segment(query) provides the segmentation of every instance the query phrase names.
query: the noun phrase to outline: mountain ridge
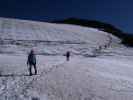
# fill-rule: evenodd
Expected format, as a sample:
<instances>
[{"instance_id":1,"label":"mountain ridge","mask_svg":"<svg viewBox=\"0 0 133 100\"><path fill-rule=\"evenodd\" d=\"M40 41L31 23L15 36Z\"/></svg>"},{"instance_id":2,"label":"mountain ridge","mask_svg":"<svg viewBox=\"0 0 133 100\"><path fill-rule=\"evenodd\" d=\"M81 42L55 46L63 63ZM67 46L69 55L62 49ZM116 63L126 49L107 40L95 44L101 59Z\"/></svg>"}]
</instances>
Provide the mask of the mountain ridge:
<instances>
[{"instance_id":1,"label":"mountain ridge","mask_svg":"<svg viewBox=\"0 0 133 100\"><path fill-rule=\"evenodd\" d=\"M131 34L123 32L122 30L117 28L113 25L103 22L95 20L90 20L75 18L66 18L68 19L60 20L52 21L52 23L59 23L70 24L83 26L88 27L96 28L102 31L110 33L116 36L122 40L122 42L120 42L127 46L133 46L133 35L130 33Z\"/></svg>"}]
</instances>

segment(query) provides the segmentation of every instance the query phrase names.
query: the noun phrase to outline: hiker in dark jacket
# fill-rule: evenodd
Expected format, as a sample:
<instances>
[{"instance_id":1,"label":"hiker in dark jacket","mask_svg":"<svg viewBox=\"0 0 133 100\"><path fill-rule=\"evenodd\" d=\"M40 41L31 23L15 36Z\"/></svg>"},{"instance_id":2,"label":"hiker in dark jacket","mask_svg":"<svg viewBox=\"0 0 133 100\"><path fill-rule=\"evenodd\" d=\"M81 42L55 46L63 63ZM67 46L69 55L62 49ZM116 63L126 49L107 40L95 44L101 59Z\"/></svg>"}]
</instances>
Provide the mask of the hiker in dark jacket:
<instances>
[{"instance_id":1,"label":"hiker in dark jacket","mask_svg":"<svg viewBox=\"0 0 133 100\"><path fill-rule=\"evenodd\" d=\"M29 72L30 76L33 75L32 72L32 67L33 65L35 72L35 76L37 74L36 61L36 56L33 49L32 51L31 49L31 51L28 56L27 65L29 65Z\"/></svg>"},{"instance_id":2,"label":"hiker in dark jacket","mask_svg":"<svg viewBox=\"0 0 133 100\"><path fill-rule=\"evenodd\" d=\"M66 60L69 61L70 59L70 52L68 50L66 53Z\"/></svg>"}]
</instances>

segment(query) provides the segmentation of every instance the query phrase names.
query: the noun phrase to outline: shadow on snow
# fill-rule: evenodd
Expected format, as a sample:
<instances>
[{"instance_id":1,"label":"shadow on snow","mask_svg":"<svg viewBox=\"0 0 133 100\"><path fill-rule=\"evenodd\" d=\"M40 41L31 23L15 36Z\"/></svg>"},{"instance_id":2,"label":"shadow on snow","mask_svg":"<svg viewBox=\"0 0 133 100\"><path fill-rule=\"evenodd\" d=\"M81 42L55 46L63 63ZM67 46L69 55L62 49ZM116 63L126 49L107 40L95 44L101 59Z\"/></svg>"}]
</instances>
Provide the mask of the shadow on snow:
<instances>
[{"instance_id":1,"label":"shadow on snow","mask_svg":"<svg viewBox=\"0 0 133 100\"><path fill-rule=\"evenodd\" d=\"M29 74L1 74L0 77L18 77L29 76Z\"/></svg>"}]
</instances>

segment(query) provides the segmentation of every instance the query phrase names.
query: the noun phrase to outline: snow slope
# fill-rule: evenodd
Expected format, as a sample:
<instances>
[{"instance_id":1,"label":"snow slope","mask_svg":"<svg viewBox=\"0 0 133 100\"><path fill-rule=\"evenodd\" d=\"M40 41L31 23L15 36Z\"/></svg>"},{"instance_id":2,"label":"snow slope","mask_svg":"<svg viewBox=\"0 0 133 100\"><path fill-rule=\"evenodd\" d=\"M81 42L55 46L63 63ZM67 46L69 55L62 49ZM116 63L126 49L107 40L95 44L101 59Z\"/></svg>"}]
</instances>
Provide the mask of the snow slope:
<instances>
[{"instance_id":1,"label":"snow slope","mask_svg":"<svg viewBox=\"0 0 133 100\"><path fill-rule=\"evenodd\" d=\"M128 48L120 44L120 40L114 36L105 32L100 31L96 29L78 26L62 24L52 24L44 22L38 22L21 20L0 18L0 100L132 100L133 98L133 66L132 68L133 62L132 63L133 55L133 48ZM37 61L38 75L34 76L28 76L28 68L26 64L27 57L27 53L31 48L35 49L37 56ZM68 63L63 55L67 50L71 51L72 55L70 60Z\"/></svg>"},{"instance_id":2,"label":"snow slope","mask_svg":"<svg viewBox=\"0 0 133 100\"><path fill-rule=\"evenodd\" d=\"M68 50L72 51L73 53L80 54L83 52L90 52L94 49L99 47L100 46L109 44L111 39L112 39L113 43L116 44L120 42L120 40L113 36L108 34L108 33L100 31L96 29L83 27L70 25L44 23L40 22L27 21L23 20L10 19L0 18L0 41L1 47L0 52L5 53L25 53L31 48L35 48L38 53L58 55L56 54L62 54Z\"/></svg>"}]
</instances>

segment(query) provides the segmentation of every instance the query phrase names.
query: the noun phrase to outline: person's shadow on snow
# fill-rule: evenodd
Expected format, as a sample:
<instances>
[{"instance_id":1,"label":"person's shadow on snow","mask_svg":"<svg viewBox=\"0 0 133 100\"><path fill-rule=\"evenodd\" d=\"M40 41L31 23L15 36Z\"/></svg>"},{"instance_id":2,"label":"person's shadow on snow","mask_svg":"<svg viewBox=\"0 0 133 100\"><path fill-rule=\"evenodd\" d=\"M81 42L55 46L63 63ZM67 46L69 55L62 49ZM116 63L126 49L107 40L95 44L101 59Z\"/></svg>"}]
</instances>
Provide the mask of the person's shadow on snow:
<instances>
[{"instance_id":1,"label":"person's shadow on snow","mask_svg":"<svg viewBox=\"0 0 133 100\"><path fill-rule=\"evenodd\" d=\"M29 76L29 74L1 74L0 77L20 77L25 76Z\"/></svg>"}]
</instances>

